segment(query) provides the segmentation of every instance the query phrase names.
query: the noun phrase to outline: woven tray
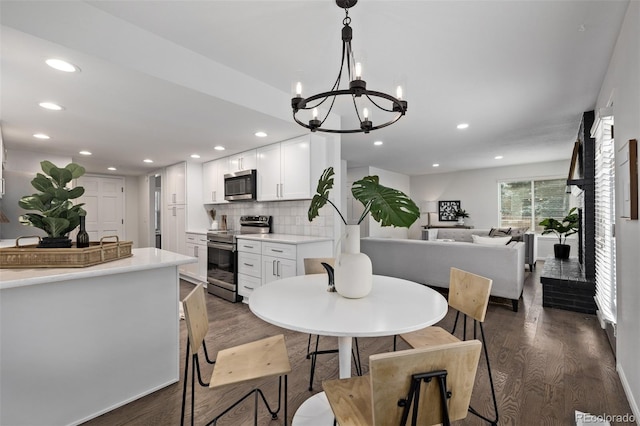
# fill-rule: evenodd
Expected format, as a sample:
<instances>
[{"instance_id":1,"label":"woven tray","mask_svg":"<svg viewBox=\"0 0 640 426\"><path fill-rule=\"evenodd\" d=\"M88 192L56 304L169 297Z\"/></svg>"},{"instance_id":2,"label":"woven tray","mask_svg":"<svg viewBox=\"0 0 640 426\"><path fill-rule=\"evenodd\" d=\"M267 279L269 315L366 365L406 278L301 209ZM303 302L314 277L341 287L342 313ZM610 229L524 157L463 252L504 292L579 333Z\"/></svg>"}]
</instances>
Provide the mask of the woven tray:
<instances>
[{"instance_id":1,"label":"woven tray","mask_svg":"<svg viewBox=\"0 0 640 426\"><path fill-rule=\"evenodd\" d=\"M20 246L19 241L23 238L34 238L32 237L18 237L15 247L5 248L0 248L0 268L10 269L21 268L70 268L91 266L132 256L132 241L121 242L117 236L105 236L98 242L90 242L90 246L86 248L75 248L75 242L72 248L38 248L36 244ZM106 239L115 239L115 241L103 241Z\"/></svg>"}]
</instances>

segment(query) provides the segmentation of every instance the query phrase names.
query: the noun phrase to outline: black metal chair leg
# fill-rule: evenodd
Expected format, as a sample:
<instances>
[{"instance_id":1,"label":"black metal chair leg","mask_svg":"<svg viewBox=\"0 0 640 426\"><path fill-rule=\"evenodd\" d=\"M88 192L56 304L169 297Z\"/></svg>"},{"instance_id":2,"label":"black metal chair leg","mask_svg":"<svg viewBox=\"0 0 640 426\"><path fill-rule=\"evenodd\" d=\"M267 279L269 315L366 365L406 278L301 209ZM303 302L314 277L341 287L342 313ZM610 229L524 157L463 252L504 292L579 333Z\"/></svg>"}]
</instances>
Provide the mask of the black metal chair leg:
<instances>
[{"instance_id":1,"label":"black metal chair leg","mask_svg":"<svg viewBox=\"0 0 640 426\"><path fill-rule=\"evenodd\" d=\"M312 336L310 333L308 336L308 341L307 350L306 359L310 359L310 348Z\"/></svg>"},{"instance_id":2,"label":"black metal chair leg","mask_svg":"<svg viewBox=\"0 0 640 426\"><path fill-rule=\"evenodd\" d=\"M189 340L187 339L186 355L185 360L185 364L183 380L183 390L181 410L181 426L184 426L184 420L186 400L187 385L188 377L188 370L190 351ZM192 397L193 399L193 394Z\"/></svg>"}]
</instances>

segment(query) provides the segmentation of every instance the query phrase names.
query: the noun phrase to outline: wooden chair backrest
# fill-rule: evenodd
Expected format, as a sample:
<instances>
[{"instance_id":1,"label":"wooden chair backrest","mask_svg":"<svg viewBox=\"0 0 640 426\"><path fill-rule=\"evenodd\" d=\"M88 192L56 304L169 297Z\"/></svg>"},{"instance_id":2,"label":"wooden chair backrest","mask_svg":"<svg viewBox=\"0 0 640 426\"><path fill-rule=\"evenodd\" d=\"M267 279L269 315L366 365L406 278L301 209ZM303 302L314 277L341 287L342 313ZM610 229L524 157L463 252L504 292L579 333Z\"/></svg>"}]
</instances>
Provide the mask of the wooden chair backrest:
<instances>
[{"instance_id":1,"label":"wooden chair backrest","mask_svg":"<svg viewBox=\"0 0 640 426\"><path fill-rule=\"evenodd\" d=\"M399 425L404 407L398 407L398 400L407 398L412 375L442 370L447 370L446 386L452 397L448 401L449 419L453 421L466 418L481 350L481 342L477 339L435 346L374 355L370 356L370 378L374 426ZM442 409L438 380L434 379L427 383L422 381L419 399L418 425L433 425L442 423Z\"/></svg>"},{"instance_id":2,"label":"wooden chair backrest","mask_svg":"<svg viewBox=\"0 0 640 426\"><path fill-rule=\"evenodd\" d=\"M330 266L334 266L335 258L304 258L304 262L305 274L317 274L326 273L325 268L320 264L324 262L330 265Z\"/></svg>"},{"instance_id":3,"label":"wooden chair backrest","mask_svg":"<svg viewBox=\"0 0 640 426\"><path fill-rule=\"evenodd\" d=\"M203 284L198 284L183 300L183 306L190 344L191 349L193 354L197 353L201 346L208 331L208 325L209 325Z\"/></svg>"},{"instance_id":4,"label":"wooden chair backrest","mask_svg":"<svg viewBox=\"0 0 640 426\"><path fill-rule=\"evenodd\" d=\"M448 299L448 304L455 309L478 321L483 322L485 317L492 285L492 280L478 275L455 268L451 268L450 273L450 281Z\"/></svg>"}]
</instances>

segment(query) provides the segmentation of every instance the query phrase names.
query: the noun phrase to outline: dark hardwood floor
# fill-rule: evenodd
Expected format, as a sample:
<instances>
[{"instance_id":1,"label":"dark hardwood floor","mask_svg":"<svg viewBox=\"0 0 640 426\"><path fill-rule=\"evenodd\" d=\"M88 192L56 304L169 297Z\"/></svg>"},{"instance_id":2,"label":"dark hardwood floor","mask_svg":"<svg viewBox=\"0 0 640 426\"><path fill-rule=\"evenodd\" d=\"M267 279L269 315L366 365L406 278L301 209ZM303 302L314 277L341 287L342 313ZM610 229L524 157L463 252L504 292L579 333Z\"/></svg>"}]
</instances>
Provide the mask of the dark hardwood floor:
<instances>
[{"instance_id":1,"label":"dark hardwood floor","mask_svg":"<svg viewBox=\"0 0 640 426\"><path fill-rule=\"evenodd\" d=\"M492 300L488 309L485 330L500 412L500 425L573 425L575 410L597 414L622 415L631 412L615 368L615 360L606 337L595 316L542 307L542 290L538 275L542 268L540 263L533 273L527 272L523 296L518 313L513 312L509 300ZM207 341L211 352L278 333L285 335L293 372L289 378L289 423L297 407L312 394L321 390L321 381L338 376L337 354L319 356L313 393L308 391L309 361L305 357L307 335L282 329L257 319L243 303L232 304L212 296L207 296L211 329ZM176 425L180 423L181 381L85 423L90 426L109 425ZM245 385L214 391L196 386L196 424L203 425L248 389ZM480 412L489 413L492 406L485 362L481 358L471 404ZM252 401L247 401L219 421L219 425L252 425ZM392 337L359 339L362 359L366 360L370 354L391 351ZM277 380L263 380L265 393L272 401L277 391ZM487 423L470 414L465 420L455 423L462 425L483 425ZM187 328L181 321L181 369L183 364ZM260 425L275 425L265 410L261 409ZM182 281L180 291L181 299L193 288L192 284ZM454 315L450 312L441 324L450 330ZM329 347L337 347L336 339L326 338L320 339ZM204 370L207 380L211 370ZM400 342L399 349L405 349L406 345Z\"/></svg>"}]
</instances>

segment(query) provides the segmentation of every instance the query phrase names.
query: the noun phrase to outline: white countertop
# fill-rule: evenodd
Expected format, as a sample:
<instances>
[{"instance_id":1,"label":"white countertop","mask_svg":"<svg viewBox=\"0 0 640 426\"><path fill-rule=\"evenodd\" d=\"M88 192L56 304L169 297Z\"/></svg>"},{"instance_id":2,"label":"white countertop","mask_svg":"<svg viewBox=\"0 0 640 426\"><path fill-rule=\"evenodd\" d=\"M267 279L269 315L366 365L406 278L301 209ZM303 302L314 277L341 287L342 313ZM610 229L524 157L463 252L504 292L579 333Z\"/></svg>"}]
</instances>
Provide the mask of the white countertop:
<instances>
[{"instance_id":1,"label":"white countertop","mask_svg":"<svg viewBox=\"0 0 640 426\"><path fill-rule=\"evenodd\" d=\"M145 270L198 262L197 258L183 255L164 250L149 247L133 249L131 257L83 268L43 268L21 269L0 269L0 290L18 287L75 279L89 278L128 272Z\"/></svg>"},{"instance_id":2,"label":"white countertop","mask_svg":"<svg viewBox=\"0 0 640 426\"><path fill-rule=\"evenodd\" d=\"M278 242L282 243L297 244L311 243L315 242L328 241L332 240L330 238L314 236L309 236L285 234L279 234L272 233L268 234L246 234L237 236L238 239L244 239L258 241Z\"/></svg>"}]
</instances>

